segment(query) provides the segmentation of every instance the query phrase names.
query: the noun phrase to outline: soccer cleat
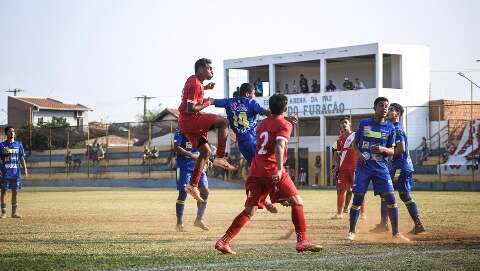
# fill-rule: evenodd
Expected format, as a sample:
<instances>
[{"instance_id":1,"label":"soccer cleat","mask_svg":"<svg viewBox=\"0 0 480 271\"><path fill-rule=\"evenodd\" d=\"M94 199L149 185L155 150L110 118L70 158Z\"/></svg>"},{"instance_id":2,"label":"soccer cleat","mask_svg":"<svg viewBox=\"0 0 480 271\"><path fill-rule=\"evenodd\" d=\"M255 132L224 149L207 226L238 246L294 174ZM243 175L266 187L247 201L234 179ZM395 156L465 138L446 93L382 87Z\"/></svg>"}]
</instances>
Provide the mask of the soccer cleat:
<instances>
[{"instance_id":1,"label":"soccer cleat","mask_svg":"<svg viewBox=\"0 0 480 271\"><path fill-rule=\"evenodd\" d=\"M22 218L22 216L15 213L16 214L13 214L12 213L11 218Z\"/></svg>"},{"instance_id":2,"label":"soccer cleat","mask_svg":"<svg viewBox=\"0 0 480 271\"><path fill-rule=\"evenodd\" d=\"M424 224L415 224L415 225L411 231L410 230L409 234L413 234L415 235L426 232L426 230L424 226L422 225Z\"/></svg>"},{"instance_id":3,"label":"soccer cleat","mask_svg":"<svg viewBox=\"0 0 480 271\"><path fill-rule=\"evenodd\" d=\"M200 193L198 189L198 187L193 186L189 184L185 187L185 191L191 195L195 200L200 203L204 203L205 201L201 198Z\"/></svg>"},{"instance_id":4,"label":"soccer cleat","mask_svg":"<svg viewBox=\"0 0 480 271\"><path fill-rule=\"evenodd\" d=\"M297 252L304 252L308 251L313 252L318 252L322 250L323 248L322 246L313 244L311 243L307 240L302 240L304 241L297 242L296 247Z\"/></svg>"},{"instance_id":5,"label":"soccer cleat","mask_svg":"<svg viewBox=\"0 0 480 271\"><path fill-rule=\"evenodd\" d=\"M236 170L236 167L232 165L224 158L215 158L213 162L213 164L214 166L222 168L228 171L232 171Z\"/></svg>"},{"instance_id":6,"label":"soccer cleat","mask_svg":"<svg viewBox=\"0 0 480 271\"><path fill-rule=\"evenodd\" d=\"M204 221L196 219L194 223L194 226L197 227L201 228L203 230L208 231L209 229L209 227L202 222Z\"/></svg>"},{"instance_id":7,"label":"soccer cleat","mask_svg":"<svg viewBox=\"0 0 480 271\"><path fill-rule=\"evenodd\" d=\"M229 244L230 243L228 243L221 239L220 239L216 242L215 247L215 249L223 253L224 254L236 254L236 252L232 250Z\"/></svg>"},{"instance_id":8,"label":"soccer cleat","mask_svg":"<svg viewBox=\"0 0 480 271\"><path fill-rule=\"evenodd\" d=\"M376 224L375 228L372 229L368 232L375 233L381 233L388 232L389 230L389 228L387 224L386 224L378 223L380 224Z\"/></svg>"},{"instance_id":9,"label":"soccer cleat","mask_svg":"<svg viewBox=\"0 0 480 271\"><path fill-rule=\"evenodd\" d=\"M339 220L344 218L343 214L336 214L330 218L332 219L330 220Z\"/></svg>"},{"instance_id":10,"label":"soccer cleat","mask_svg":"<svg viewBox=\"0 0 480 271\"><path fill-rule=\"evenodd\" d=\"M393 237L394 241L399 242L410 242L410 239L409 239L401 234L402 233L397 233L392 236L392 239Z\"/></svg>"},{"instance_id":11,"label":"soccer cleat","mask_svg":"<svg viewBox=\"0 0 480 271\"><path fill-rule=\"evenodd\" d=\"M186 230L183 224L176 224L176 231L179 232L186 232Z\"/></svg>"},{"instance_id":12,"label":"soccer cleat","mask_svg":"<svg viewBox=\"0 0 480 271\"><path fill-rule=\"evenodd\" d=\"M0 216L0 220L1 219L7 218L7 214L2 212Z\"/></svg>"},{"instance_id":13,"label":"soccer cleat","mask_svg":"<svg viewBox=\"0 0 480 271\"><path fill-rule=\"evenodd\" d=\"M276 206L271 203L267 203L269 204L265 204L265 206L266 210L270 212L271 213L278 213L278 208L277 210Z\"/></svg>"},{"instance_id":14,"label":"soccer cleat","mask_svg":"<svg viewBox=\"0 0 480 271\"><path fill-rule=\"evenodd\" d=\"M353 241L355 238L355 233L351 232L349 232L345 238L347 240Z\"/></svg>"},{"instance_id":15,"label":"soccer cleat","mask_svg":"<svg viewBox=\"0 0 480 271\"><path fill-rule=\"evenodd\" d=\"M293 229L289 229L291 230L288 230L285 234L280 237L281 240L285 240L290 238L293 234L296 231Z\"/></svg>"},{"instance_id":16,"label":"soccer cleat","mask_svg":"<svg viewBox=\"0 0 480 271\"><path fill-rule=\"evenodd\" d=\"M348 209L344 209L343 212L343 213L348 214L349 212L349 210Z\"/></svg>"}]
</instances>

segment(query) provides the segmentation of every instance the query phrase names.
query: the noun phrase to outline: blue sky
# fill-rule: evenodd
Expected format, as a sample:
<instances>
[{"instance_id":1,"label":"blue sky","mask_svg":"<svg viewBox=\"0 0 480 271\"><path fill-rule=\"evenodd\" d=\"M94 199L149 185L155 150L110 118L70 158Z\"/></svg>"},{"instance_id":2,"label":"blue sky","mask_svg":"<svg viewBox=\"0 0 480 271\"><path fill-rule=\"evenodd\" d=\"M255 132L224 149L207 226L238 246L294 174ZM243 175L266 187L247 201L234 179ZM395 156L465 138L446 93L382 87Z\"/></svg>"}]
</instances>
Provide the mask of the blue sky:
<instances>
[{"instance_id":1,"label":"blue sky","mask_svg":"<svg viewBox=\"0 0 480 271\"><path fill-rule=\"evenodd\" d=\"M480 82L480 51L480 33L478 17L480 1L309 1L305 0L289 1L233 1L73 0L66 1L60 0L0 0L0 109L6 110L7 93L2 91L11 88L26 89L24 95L56 98L68 102L81 103L95 109L90 115L90 120L102 119L110 122L131 121L143 111L143 103L133 98L142 94L159 97L150 102L150 108L156 108L159 103L171 107L177 107L184 81L193 71L193 62L200 57L210 57L217 68L214 79L217 85L211 96L223 97L222 61L227 58L234 58L377 42L422 44L431 47L432 99L469 99L470 89L466 81L451 71L463 71L476 81ZM6 114L0 112L0 122L5 122ZM475 99L480 99L480 90L476 89Z\"/></svg>"}]
</instances>

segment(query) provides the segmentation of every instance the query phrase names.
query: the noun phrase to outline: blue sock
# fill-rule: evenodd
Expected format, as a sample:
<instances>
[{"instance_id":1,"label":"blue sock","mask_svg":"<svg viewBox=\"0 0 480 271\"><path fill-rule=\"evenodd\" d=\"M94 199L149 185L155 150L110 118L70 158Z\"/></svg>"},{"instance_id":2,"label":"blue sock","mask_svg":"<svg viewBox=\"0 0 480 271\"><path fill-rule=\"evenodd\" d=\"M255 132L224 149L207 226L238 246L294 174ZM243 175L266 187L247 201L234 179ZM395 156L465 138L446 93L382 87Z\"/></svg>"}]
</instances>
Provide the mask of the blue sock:
<instances>
[{"instance_id":1,"label":"blue sock","mask_svg":"<svg viewBox=\"0 0 480 271\"><path fill-rule=\"evenodd\" d=\"M388 223L388 217L387 204L385 200L382 195L381 200L381 220L380 224L385 225Z\"/></svg>"},{"instance_id":2,"label":"blue sock","mask_svg":"<svg viewBox=\"0 0 480 271\"><path fill-rule=\"evenodd\" d=\"M350 230L348 231L355 233L355 230L357 222L359 217L360 211L360 207L364 199L364 193L354 193L354 195L350 211Z\"/></svg>"},{"instance_id":3,"label":"blue sock","mask_svg":"<svg viewBox=\"0 0 480 271\"><path fill-rule=\"evenodd\" d=\"M206 210L207 205L207 201L209 193L210 192L200 192L200 196L203 198L205 202L203 203L201 203L197 202L197 220L202 220L203 217Z\"/></svg>"},{"instance_id":4,"label":"blue sock","mask_svg":"<svg viewBox=\"0 0 480 271\"><path fill-rule=\"evenodd\" d=\"M179 193L176 204L176 210L177 224L183 224L183 215L184 211L185 201L187 197L187 193L183 190L182 189Z\"/></svg>"},{"instance_id":5,"label":"blue sock","mask_svg":"<svg viewBox=\"0 0 480 271\"><path fill-rule=\"evenodd\" d=\"M384 196L387 206L387 210L389 218L391 223L392 229L392 234L394 235L398 233L399 232L398 227L398 208L396 202L395 197L393 193L385 193Z\"/></svg>"},{"instance_id":6,"label":"blue sock","mask_svg":"<svg viewBox=\"0 0 480 271\"><path fill-rule=\"evenodd\" d=\"M421 224L420 217L419 219L419 214L417 206L415 202L411 197L409 193L410 192L401 192L400 195L401 200L404 202L411 217L415 224Z\"/></svg>"},{"instance_id":7,"label":"blue sock","mask_svg":"<svg viewBox=\"0 0 480 271\"><path fill-rule=\"evenodd\" d=\"M7 206L7 204L5 203L1 203L1 209L5 209Z\"/></svg>"}]
</instances>

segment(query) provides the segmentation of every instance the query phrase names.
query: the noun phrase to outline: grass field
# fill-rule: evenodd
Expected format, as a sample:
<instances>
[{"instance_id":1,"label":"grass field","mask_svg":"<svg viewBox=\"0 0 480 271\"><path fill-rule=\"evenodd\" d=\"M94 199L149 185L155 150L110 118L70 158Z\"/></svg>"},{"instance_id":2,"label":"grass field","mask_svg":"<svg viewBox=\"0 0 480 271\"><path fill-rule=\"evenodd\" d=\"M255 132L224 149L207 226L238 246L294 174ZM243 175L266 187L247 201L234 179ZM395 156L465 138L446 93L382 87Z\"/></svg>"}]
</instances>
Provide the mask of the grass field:
<instances>
[{"instance_id":1,"label":"grass field","mask_svg":"<svg viewBox=\"0 0 480 271\"><path fill-rule=\"evenodd\" d=\"M412 238L412 242L407 244L393 244L389 235L366 233L378 220L379 201L370 193L367 197L367 220L359 222L358 240L352 243L342 239L347 233L348 220L330 220L335 208L335 191L299 191L304 199L310 240L325 246L324 252L299 254L294 251L295 239L279 241L279 237L291 226L289 209L279 206L281 212L275 215L260 210L252 221L237 237L232 244L238 255L222 255L213 249L214 244L242 208L245 196L243 190L212 190L207 213L207 220L212 229L206 233L192 226L196 207L193 200L188 199L185 219L188 233L177 233L174 229L176 191L172 189L26 188L19 194L19 211L25 217L21 220L9 218L0 220L0 270L267 270L322 270L326 269L347 270L449 270L480 270L480 194L464 192L415 192L414 196L430 233ZM407 232L412 228L404 205L400 203L401 232Z\"/></svg>"}]
</instances>

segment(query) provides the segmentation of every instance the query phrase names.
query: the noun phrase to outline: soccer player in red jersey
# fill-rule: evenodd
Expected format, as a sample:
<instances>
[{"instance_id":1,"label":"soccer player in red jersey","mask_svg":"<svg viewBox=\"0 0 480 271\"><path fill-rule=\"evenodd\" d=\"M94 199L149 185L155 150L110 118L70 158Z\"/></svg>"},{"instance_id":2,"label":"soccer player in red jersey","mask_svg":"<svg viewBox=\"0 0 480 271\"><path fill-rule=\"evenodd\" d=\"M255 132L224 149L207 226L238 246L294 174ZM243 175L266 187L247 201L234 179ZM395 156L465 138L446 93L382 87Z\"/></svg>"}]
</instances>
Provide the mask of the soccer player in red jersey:
<instances>
[{"instance_id":1,"label":"soccer player in red jersey","mask_svg":"<svg viewBox=\"0 0 480 271\"><path fill-rule=\"evenodd\" d=\"M215 83L211 82L204 86L202 81L209 80L213 77L213 70L210 59L203 58L196 61L195 66L195 74L188 78L183 89L182 96L182 101L178 109L180 111L178 125L183 134L187 137L194 147L198 148L199 152L199 156L196 160L190 183L185 187L185 191L190 194L199 202L205 202L206 199L202 198L198 189L198 185L201 175L211 151L208 141L208 131L215 128L218 128L218 145L214 166L218 166L230 171L236 170L234 166L230 165L224 157L225 153L228 122L225 118L214 114L200 113L203 109L213 104L213 99L209 98L204 98L204 90L213 89Z\"/></svg>"},{"instance_id":2,"label":"soccer player in red jersey","mask_svg":"<svg viewBox=\"0 0 480 271\"><path fill-rule=\"evenodd\" d=\"M291 206L292 221L294 225L297 238L296 250L299 252L310 251L319 251L322 247L309 242L306 235L306 225L303 208L303 203L301 198L298 194L295 185L284 168L284 164L287 159L287 146L292 130L292 124L285 119L284 115L287 110L287 106L288 98L281 94L275 94L269 98L269 107L272 115L263 120L256 130L256 149L254 157L246 184L246 191L247 197L244 210L234 219L231 225L226 232L215 244L215 248L223 253L235 254L230 245L231 240L240 232L241 228L247 224L258 208L263 208L265 198L269 195L273 203L280 203L285 206Z\"/></svg>"},{"instance_id":3,"label":"soccer player in red jersey","mask_svg":"<svg viewBox=\"0 0 480 271\"><path fill-rule=\"evenodd\" d=\"M357 155L353 145L355 134L351 129L351 123L349 118L345 117L340 120L340 128L341 132L336 142L337 152L334 159L334 174L338 173L336 186L337 190L337 214L331 218L334 219L342 219L343 217L342 211L348 202L346 204L345 198L346 194L352 189L357 161ZM362 219L365 219L365 208L363 202L361 207Z\"/></svg>"}]
</instances>

